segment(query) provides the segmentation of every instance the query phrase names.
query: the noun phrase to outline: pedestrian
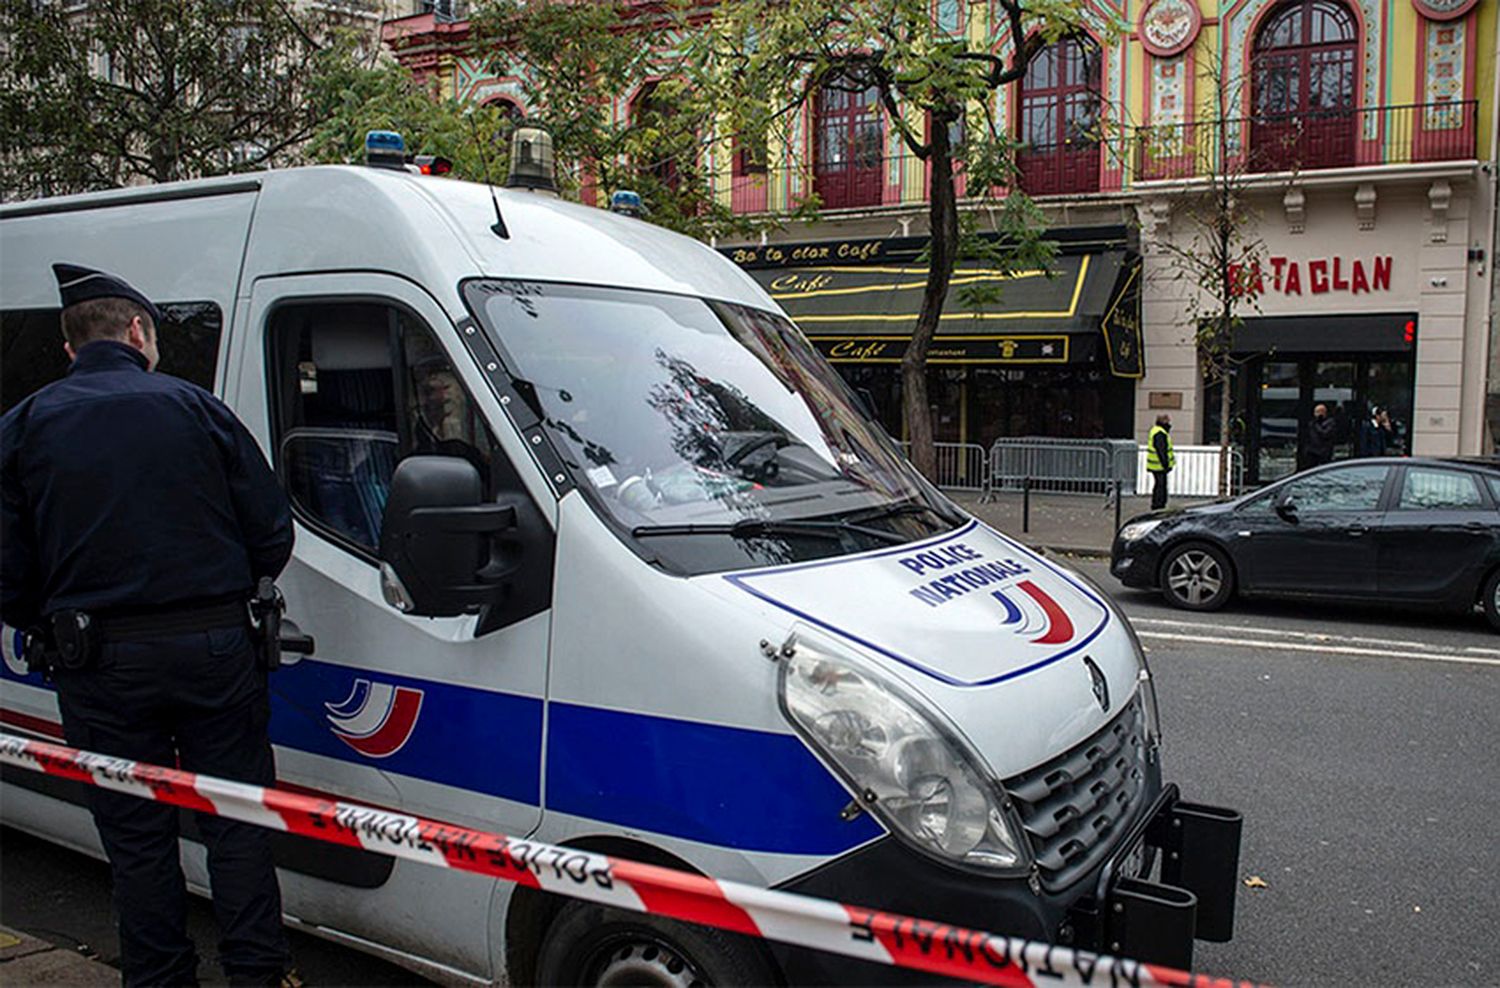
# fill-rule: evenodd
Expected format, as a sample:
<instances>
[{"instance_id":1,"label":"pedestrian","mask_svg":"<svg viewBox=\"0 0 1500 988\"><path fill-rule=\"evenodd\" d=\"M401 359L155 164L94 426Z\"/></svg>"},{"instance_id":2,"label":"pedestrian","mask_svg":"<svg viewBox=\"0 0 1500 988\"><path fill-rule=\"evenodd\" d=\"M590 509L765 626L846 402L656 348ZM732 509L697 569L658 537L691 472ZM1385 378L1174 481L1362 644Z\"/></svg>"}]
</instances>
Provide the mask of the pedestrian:
<instances>
[{"instance_id":1,"label":"pedestrian","mask_svg":"<svg viewBox=\"0 0 1500 988\"><path fill-rule=\"evenodd\" d=\"M46 640L67 743L97 752L260 785L275 783L265 673L254 645L245 604L259 578L277 576L290 556L293 534L287 500L253 438L224 404L196 385L156 372L160 312L141 293L112 275L69 264L54 264L62 302L63 347L73 363L67 375L20 402L0 422L0 617L11 626L34 630ZM187 894L179 860L178 808L92 786L90 807L112 870L124 985L195 985L198 959L186 929ZM230 984L295 984L281 918L281 903L267 830L208 814L198 814L221 939L220 959Z\"/></svg>"},{"instance_id":2,"label":"pedestrian","mask_svg":"<svg viewBox=\"0 0 1500 988\"><path fill-rule=\"evenodd\" d=\"M1153 478L1151 510L1159 510L1166 507L1168 496L1168 477L1175 465L1175 452L1170 434L1171 424L1170 415L1163 413L1158 416L1155 424L1148 435L1147 454L1147 469Z\"/></svg>"},{"instance_id":3,"label":"pedestrian","mask_svg":"<svg viewBox=\"0 0 1500 988\"><path fill-rule=\"evenodd\" d=\"M1379 406L1372 406L1369 417L1361 424L1357 439L1357 455L1361 457L1377 457L1386 455L1390 445L1391 435L1391 427L1387 412Z\"/></svg>"},{"instance_id":4,"label":"pedestrian","mask_svg":"<svg viewBox=\"0 0 1500 988\"><path fill-rule=\"evenodd\" d=\"M1313 467L1332 462L1338 431L1338 423L1328 415L1328 410L1326 404L1318 403L1313 410L1313 420L1309 426L1305 452L1306 466Z\"/></svg>"}]
</instances>

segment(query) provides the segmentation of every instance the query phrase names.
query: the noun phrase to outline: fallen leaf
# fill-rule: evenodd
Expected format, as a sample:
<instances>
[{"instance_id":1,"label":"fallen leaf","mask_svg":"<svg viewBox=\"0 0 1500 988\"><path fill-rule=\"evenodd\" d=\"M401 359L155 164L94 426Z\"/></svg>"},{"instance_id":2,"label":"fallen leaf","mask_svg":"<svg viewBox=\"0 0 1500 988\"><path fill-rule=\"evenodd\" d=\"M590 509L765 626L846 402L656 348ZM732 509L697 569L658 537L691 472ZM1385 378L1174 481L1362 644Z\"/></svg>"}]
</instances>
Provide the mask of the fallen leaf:
<instances>
[{"instance_id":1,"label":"fallen leaf","mask_svg":"<svg viewBox=\"0 0 1500 988\"><path fill-rule=\"evenodd\" d=\"M1247 888L1258 889L1269 888L1268 883L1263 880L1259 875L1251 875L1244 879L1244 884Z\"/></svg>"}]
</instances>

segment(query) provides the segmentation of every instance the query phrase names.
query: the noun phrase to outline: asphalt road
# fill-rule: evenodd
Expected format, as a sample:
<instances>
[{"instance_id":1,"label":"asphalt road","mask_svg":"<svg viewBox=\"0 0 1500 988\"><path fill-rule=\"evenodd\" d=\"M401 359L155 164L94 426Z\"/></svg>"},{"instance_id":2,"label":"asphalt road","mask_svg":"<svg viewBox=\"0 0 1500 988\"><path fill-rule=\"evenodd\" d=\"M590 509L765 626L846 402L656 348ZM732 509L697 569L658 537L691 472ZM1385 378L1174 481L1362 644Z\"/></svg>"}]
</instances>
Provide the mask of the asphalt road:
<instances>
[{"instance_id":1,"label":"asphalt road","mask_svg":"<svg viewBox=\"0 0 1500 988\"><path fill-rule=\"evenodd\" d=\"M1102 562L1073 560L1120 600L1149 649L1163 714L1167 774L1190 799L1234 807L1246 814L1240 876L1264 887L1240 887L1236 938L1229 944L1198 944L1197 967L1208 972L1284 985L1500 985L1500 898L1494 887L1500 876L1500 777L1495 740L1500 718L1500 640L1477 616L1471 620L1302 604L1240 603L1214 616L1169 610L1156 596L1119 588ZM116 957L105 866L6 829L0 842L0 922L58 942L86 944L107 961ZM337 946L299 935L294 945L299 964L312 985L377 985L421 983L397 968ZM195 904L192 927L205 959L202 974L212 981L214 930L207 904Z\"/></svg>"},{"instance_id":2,"label":"asphalt road","mask_svg":"<svg viewBox=\"0 0 1500 988\"><path fill-rule=\"evenodd\" d=\"M1218 614L1198 615L1169 609L1157 595L1124 589L1109 577L1104 562L1073 561L1121 602L1147 646L1162 710L1166 771L1190 799L1238 808L1245 814L1241 879L1259 878L1266 887L1240 889L1235 939L1228 944L1198 944L1196 966L1210 972L1284 985L1500 985L1500 901L1494 885L1500 873L1500 770L1495 755L1500 712L1500 638L1478 617L1463 619L1299 603L1237 602Z\"/></svg>"}]
</instances>

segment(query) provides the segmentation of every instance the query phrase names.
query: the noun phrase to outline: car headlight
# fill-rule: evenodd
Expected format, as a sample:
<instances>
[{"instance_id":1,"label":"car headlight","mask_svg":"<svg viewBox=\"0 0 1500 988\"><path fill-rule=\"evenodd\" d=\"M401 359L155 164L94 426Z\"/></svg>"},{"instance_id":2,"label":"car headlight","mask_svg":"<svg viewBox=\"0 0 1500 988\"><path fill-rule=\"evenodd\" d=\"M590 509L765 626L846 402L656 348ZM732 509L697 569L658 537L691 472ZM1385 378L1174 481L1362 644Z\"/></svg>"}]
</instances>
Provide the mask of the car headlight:
<instances>
[{"instance_id":1,"label":"car headlight","mask_svg":"<svg viewBox=\"0 0 1500 988\"><path fill-rule=\"evenodd\" d=\"M1142 538L1158 527L1162 523L1162 519L1150 519L1139 521L1131 522L1122 527L1119 534L1122 541L1129 542Z\"/></svg>"},{"instance_id":2,"label":"car headlight","mask_svg":"<svg viewBox=\"0 0 1500 988\"><path fill-rule=\"evenodd\" d=\"M1024 872L1029 866L1028 855L998 782L992 782L975 757L921 705L867 669L800 639L782 663L779 687L784 713L801 735L826 758L860 796L861 803L910 844L949 863L994 872Z\"/></svg>"}]
</instances>

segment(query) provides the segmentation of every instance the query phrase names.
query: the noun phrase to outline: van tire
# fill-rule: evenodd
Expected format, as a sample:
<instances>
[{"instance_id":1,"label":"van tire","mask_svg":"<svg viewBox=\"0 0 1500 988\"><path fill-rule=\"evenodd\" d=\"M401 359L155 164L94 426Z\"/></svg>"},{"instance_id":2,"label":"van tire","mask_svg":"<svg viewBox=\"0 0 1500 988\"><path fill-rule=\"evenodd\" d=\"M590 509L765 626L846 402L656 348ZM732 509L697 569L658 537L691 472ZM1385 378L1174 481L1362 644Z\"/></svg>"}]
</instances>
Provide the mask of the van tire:
<instances>
[{"instance_id":1,"label":"van tire","mask_svg":"<svg viewBox=\"0 0 1500 988\"><path fill-rule=\"evenodd\" d=\"M546 932L537 956L536 984L551 986L596 986L607 972L614 983L687 988L691 985L730 986L773 985L779 982L761 944L744 936L581 901L571 901L560 910Z\"/></svg>"},{"instance_id":2,"label":"van tire","mask_svg":"<svg viewBox=\"0 0 1500 988\"><path fill-rule=\"evenodd\" d=\"M1486 617L1494 630L1500 631L1500 567L1492 572L1484 583L1481 595L1481 602Z\"/></svg>"},{"instance_id":3,"label":"van tire","mask_svg":"<svg viewBox=\"0 0 1500 988\"><path fill-rule=\"evenodd\" d=\"M1214 611L1223 607L1233 596L1235 576L1229 557L1219 548L1203 542L1190 542L1173 547L1165 556L1160 567L1160 586L1166 601L1174 607L1197 611Z\"/></svg>"}]
</instances>

